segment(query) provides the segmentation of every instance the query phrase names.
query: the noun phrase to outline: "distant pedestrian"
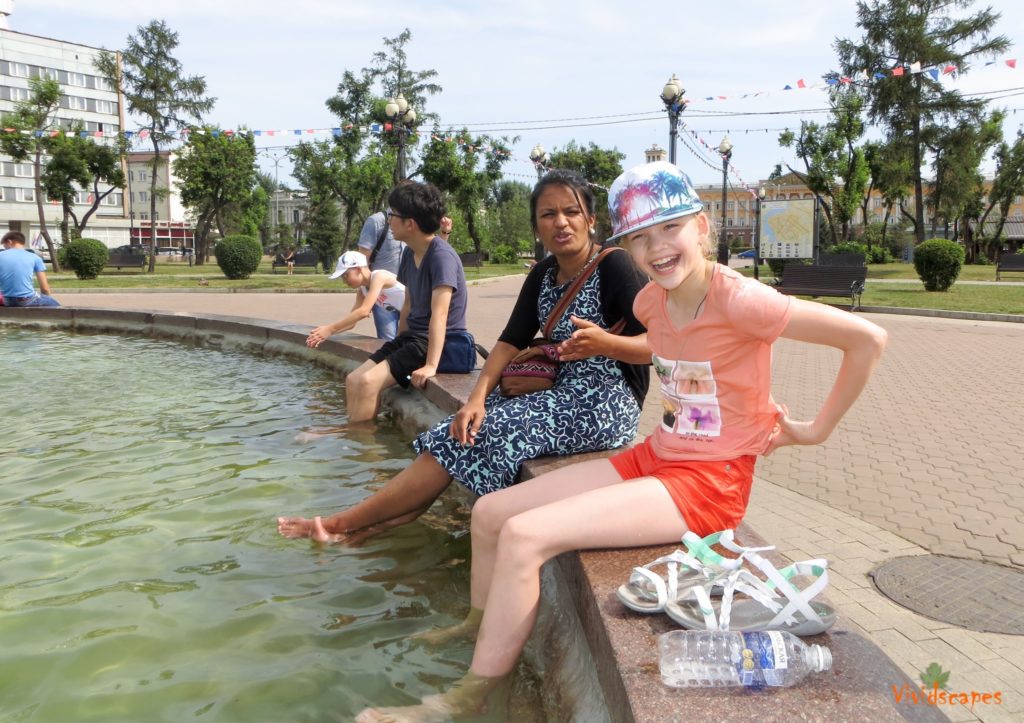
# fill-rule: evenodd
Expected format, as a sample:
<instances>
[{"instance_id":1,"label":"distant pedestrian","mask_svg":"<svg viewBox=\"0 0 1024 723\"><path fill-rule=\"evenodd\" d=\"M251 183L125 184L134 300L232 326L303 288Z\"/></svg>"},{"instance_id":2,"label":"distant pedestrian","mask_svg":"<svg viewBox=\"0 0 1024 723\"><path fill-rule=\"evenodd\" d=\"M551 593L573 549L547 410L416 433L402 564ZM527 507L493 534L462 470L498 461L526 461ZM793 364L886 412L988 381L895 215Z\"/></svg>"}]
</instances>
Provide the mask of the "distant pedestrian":
<instances>
[{"instance_id":1,"label":"distant pedestrian","mask_svg":"<svg viewBox=\"0 0 1024 723\"><path fill-rule=\"evenodd\" d=\"M401 255L406 245L395 238L384 212L378 212L369 216L363 224L357 244L358 251L366 257L371 272L383 270L397 276ZM378 338L382 338L391 325L390 316L382 308L375 306L372 311Z\"/></svg>"}]
</instances>

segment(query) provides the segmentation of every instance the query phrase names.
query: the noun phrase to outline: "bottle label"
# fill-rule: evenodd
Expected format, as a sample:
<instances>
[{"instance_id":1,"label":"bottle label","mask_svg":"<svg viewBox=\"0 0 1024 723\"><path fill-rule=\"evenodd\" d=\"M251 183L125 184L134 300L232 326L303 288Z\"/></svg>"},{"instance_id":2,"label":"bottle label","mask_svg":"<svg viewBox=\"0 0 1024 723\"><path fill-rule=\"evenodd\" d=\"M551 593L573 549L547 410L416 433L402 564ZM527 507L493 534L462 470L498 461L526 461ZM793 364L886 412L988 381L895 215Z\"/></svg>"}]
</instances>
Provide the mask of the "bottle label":
<instances>
[{"instance_id":1,"label":"bottle label","mask_svg":"<svg viewBox=\"0 0 1024 723\"><path fill-rule=\"evenodd\" d=\"M754 689L760 689L766 686L784 686L785 669L788 669L788 654L782 633L777 631L743 633L745 647L737 664L737 670L742 685Z\"/></svg>"}]
</instances>

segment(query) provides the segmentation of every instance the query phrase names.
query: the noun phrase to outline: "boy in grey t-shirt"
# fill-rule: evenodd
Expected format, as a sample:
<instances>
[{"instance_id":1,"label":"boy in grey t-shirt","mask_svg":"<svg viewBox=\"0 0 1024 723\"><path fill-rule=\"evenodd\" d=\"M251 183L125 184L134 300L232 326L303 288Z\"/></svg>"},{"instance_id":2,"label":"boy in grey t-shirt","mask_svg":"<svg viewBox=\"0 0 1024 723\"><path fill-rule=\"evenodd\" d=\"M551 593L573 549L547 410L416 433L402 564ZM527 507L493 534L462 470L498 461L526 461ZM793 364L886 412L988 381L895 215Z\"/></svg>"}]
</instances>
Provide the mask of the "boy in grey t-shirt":
<instances>
[{"instance_id":1,"label":"boy in grey t-shirt","mask_svg":"<svg viewBox=\"0 0 1024 723\"><path fill-rule=\"evenodd\" d=\"M465 331L467 289L461 261L450 245L435 235L445 212L444 202L439 190L434 185L407 181L396 186L389 195L388 223L394 238L406 244L398 270L398 281L406 286L406 296L399 323L399 336L383 345L365 362L346 377L347 408L350 422L366 421L376 417L380 392L393 385L423 387L437 372L447 331Z\"/></svg>"}]
</instances>

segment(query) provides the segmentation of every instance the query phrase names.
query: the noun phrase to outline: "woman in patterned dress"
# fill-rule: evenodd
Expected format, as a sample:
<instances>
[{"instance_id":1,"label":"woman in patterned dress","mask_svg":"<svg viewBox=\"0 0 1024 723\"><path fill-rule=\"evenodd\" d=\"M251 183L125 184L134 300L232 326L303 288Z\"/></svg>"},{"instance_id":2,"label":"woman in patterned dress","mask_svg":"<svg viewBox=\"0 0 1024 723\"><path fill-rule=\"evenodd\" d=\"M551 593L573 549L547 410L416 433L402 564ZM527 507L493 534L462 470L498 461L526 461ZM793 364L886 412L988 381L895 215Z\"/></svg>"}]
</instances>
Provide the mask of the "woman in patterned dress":
<instances>
[{"instance_id":1,"label":"woman in patterned dress","mask_svg":"<svg viewBox=\"0 0 1024 723\"><path fill-rule=\"evenodd\" d=\"M465 407L417 437L413 444L418 455L412 464L366 500L326 518L283 517L278 520L279 533L288 537L308 537L327 542L344 541L355 533L358 537L414 520L427 509L455 478L476 494L485 494L516 483L523 461L546 455L565 455L620 447L634 438L649 378L647 367L616 360L648 355L645 330L632 314L633 298L647 281L625 252L612 252L597 261L601 246L594 239L595 201L587 181L572 172L552 171L539 181L530 198L533 229L550 256L535 265L525 280L509 322L489 355ZM506 398L497 388L503 368L530 344L564 292L592 261L598 265L552 330L551 340L557 343L561 362L554 386L548 390ZM622 319L626 324L620 336L607 331Z\"/></svg>"}]
</instances>

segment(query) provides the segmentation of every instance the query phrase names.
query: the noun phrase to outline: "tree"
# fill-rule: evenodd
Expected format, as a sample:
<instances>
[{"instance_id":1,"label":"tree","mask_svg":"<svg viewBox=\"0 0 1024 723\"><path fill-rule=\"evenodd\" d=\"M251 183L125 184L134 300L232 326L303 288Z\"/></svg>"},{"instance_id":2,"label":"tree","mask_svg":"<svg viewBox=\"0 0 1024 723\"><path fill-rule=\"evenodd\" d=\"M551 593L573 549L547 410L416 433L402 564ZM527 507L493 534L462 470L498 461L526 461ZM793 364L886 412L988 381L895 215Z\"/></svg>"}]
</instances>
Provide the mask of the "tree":
<instances>
[{"instance_id":1,"label":"tree","mask_svg":"<svg viewBox=\"0 0 1024 723\"><path fill-rule=\"evenodd\" d=\"M316 253L325 272L331 269L339 254L341 237L339 219L339 209L337 203L330 197L316 199L310 198L310 208L306 220L307 231L306 233L309 244Z\"/></svg>"},{"instance_id":2,"label":"tree","mask_svg":"<svg viewBox=\"0 0 1024 723\"><path fill-rule=\"evenodd\" d=\"M626 155L615 149L603 149L592 142L586 147L577 144L572 140L564 148L552 150L549 164L554 168L576 171L590 182L595 196L597 215L596 230L598 238L606 238L611 235L611 226L608 214L607 193L610 186L623 171L621 164Z\"/></svg>"},{"instance_id":3,"label":"tree","mask_svg":"<svg viewBox=\"0 0 1024 723\"><path fill-rule=\"evenodd\" d=\"M42 176L42 182L48 199L60 201L62 205L63 218L61 226L64 244L73 238L81 238L91 217L95 214L102 202L113 192L127 186L121 162L124 149L124 136L119 138L115 147L104 145L81 136L79 127L74 127L66 133L51 138L49 146L50 157ZM88 209L79 217L75 209L79 189L87 190Z\"/></svg>"},{"instance_id":4,"label":"tree","mask_svg":"<svg viewBox=\"0 0 1024 723\"><path fill-rule=\"evenodd\" d=\"M804 162L806 173L796 172L819 200L827 221L833 244L852 240L852 222L867 193L870 171L863 148L856 145L865 132L861 117L863 98L856 89L836 87L830 94L831 117L823 127L813 122L803 121L798 135L788 130L780 135L779 142L782 147L795 146L796 153Z\"/></svg>"},{"instance_id":5,"label":"tree","mask_svg":"<svg viewBox=\"0 0 1024 723\"><path fill-rule=\"evenodd\" d=\"M148 25L137 27L137 36L129 35L125 49L119 55L102 50L95 63L98 71L115 87L120 88L129 112L140 117L140 137L148 136L154 152L150 191L150 219L156 219L157 175L161 146L165 145L193 120L200 121L202 115L213 107L215 99L206 97L206 83L204 77L184 75L181 63L172 54L178 44L178 35L161 20L153 20ZM150 237L149 272L155 270L155 228Z\"/></svg>"},{"instance_id":6,"label":"tree","mask_svg":"<svg viewBox=\"0 0 1024 723\"><path fill-rule=\"evenodd\" d=\"M431 140L424 151L421 171L423 179L432 183L448 195L450 205L460 213L466 224L466 229L473 241L475 251L480 254L482 245L481 229L478 225L478 215L483 207L488 192L501 177L501 166L511 158L508 138L497 140L484 135L473 137L464 129L451 138ZM433 135L439 135L436 127Z\"/></svg>"},{"instance_id":7,"label":"tree","mask_svg":"<svg viewBox=\"0 0 1024 723\"><path fill-rule=\"evenodd\" d=\"M256 153L253 138L250 134L228 134L215 127L208 126L201 128L192 128L173 165L183 205L195 216L196 264L205 263L209 248L209 235L215 224L221 238L236 233L257 236L258 223L249 223L239 216L244 216L243 208L250 200L257 184L256 169Z\"/></svg>"},{"instance_id":8,"label":"tree","mask_svg":"<svg viewBox=\"0 0 1024 723\"><path fill-rule=\"evenodd\" d=\"M492 248L492 258L506 257L508 262L513 262L522 253L530 252L533 247L534 237L531 221L529 203L531 187L523 182L502 180L495 184L490 191L487 203L486 225Z\"/></svg>"},{"instance_id":9,"label":"tree","mask_svg":"<svg viewBox=\"0 0 1024 723\"><path fill-rule=\"evenodd\" d=\"M996 241L1002 236L1003 227L1014 199L1024 193L1024 130L1018 130L1016 139L1012 146L1005 142L1001 142L995 153L996 171L988 198L988 204L978 224L978 233L983 234L986 220L992 211L998 206L997 226L994 233L985 235Z\"/></svg>"},{"instance_id":10,"label":"tree","mask_svg":"<svg viewBox=\"0 0 1024 723\"><path fill-rule=\"evenodd\" d=\"M46 226L42 177L42 157L46 153L52 137L50 131L56 125L56 113L60 99L60 85L53 79L33 78L29 80L29 96L26 100L17 102L12 113L3 115L0 119L3 128L12 128L15 132L0 132L0 150L17 162L32 159L35 198L41 235L45 239L55 271L60 271L58 257L51 237Z\"/></svg>"},{"instance_id":11,"label":"tree","mask_svg":"<svg viewBox=\"0 0 1024 723\"><path fill-rule=\"evenodd\" d=\"M844 77L865 73L875 79L863 86L868 102L869 119L883 126L888 141L909 140L891 147L905 149L910 155L908 166L914 191L914 231L918 244L924 240L924 197L921 170L926 149L935 146L942 129L963 122L979 124L985 104L984 100L966 99L957 90L948 90L937 80L938 72L909 72L896 77L891 71L894 67L903 68L919 62L922 68L945 69L952 66L955 76L965 73L974 59L995 56L1009 47L1010 41L1004 36L990 36L1000 15L988 8L965 17L953 17L954 9L970 7L972 0L873 0L858 3L858 26L864 30L861 40L838 39L835 44Z\"/></svg>"}]
</instances>

